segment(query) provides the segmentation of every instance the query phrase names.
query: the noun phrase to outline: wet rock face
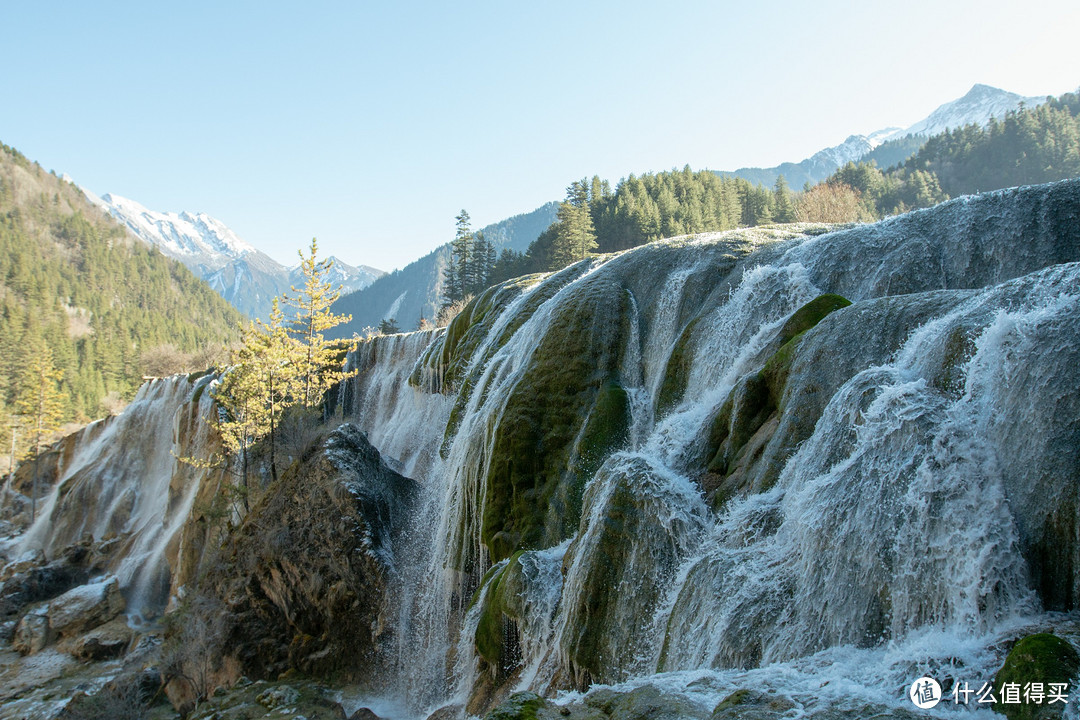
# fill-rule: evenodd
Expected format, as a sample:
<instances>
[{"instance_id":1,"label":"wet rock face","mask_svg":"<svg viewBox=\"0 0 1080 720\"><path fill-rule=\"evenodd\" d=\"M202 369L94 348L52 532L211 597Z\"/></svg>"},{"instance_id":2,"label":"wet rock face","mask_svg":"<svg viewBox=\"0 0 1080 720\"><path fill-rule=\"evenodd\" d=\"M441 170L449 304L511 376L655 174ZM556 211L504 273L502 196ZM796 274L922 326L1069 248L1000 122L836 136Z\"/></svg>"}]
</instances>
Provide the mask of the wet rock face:
<instances>
[{"instance_id":1,"label":"wet rock face","mask_svg":"<svg viewBox=\"0 0 1080 720\"><path fill-rule=\"evenodd\" d=\"M533 355L530 364L511 392L494 438L488 474L482 537L494 560L505 558L518 549L551 546L570 535L580 516L582 491L589 473L579 466L590 463L575 446L584 419L595 417L591 448L602 454L604 444L616 445L627 430L625 401L609 388L610 399L601 391L614 386L625 335L626 292L616 283L596 281L571 301L559 307L545 337Z\"/></svg>"},{"instance_id":2,"label":"wet rock face","mask_svg":"<svg viewBox=\"0 0 1080 720\"><path fill-rule=\"evenodd\" d=\"M36 519L11 552L16 556L39 551L52 560L60 559L66 548L87 540L103 544L106 538L115 539L100 569L119 578L122 591L138 605L137 610L160 614L176 588L171 581L192 572L183 566L176 551L185 544L185 558L196 561L200 549L192 537L182 540L184 526L201 485L219 485L226 471L182 462L178 458L211 458L221 447L211 418L215 412L208 388L216 376L205 374L197 378L180 375L147 381L123 413L94 422L60 441L44 455ZM26 474L32 474L33 463L23 465L16 488L27 492Z\"/></svg>"},{"instance_id":3,"label":"wet rock face","mask_svg":"<svg viewBox=\"0 0 1080 720\"><path fill-rule=\"evenodd\" d=\"M284 473L277 485L272 486L233 536L219 564L212 569L201 590L222 599L228 612L228 629L220 652L234 661L244 675L273 678L291 668L306 674L365 680L378 672L378 650L388 639L386 582L393 569L391 562L416 492L414 482L388 469L360 431L347 423L331 433L318 452Z\"/></svg>"}]
</instances>

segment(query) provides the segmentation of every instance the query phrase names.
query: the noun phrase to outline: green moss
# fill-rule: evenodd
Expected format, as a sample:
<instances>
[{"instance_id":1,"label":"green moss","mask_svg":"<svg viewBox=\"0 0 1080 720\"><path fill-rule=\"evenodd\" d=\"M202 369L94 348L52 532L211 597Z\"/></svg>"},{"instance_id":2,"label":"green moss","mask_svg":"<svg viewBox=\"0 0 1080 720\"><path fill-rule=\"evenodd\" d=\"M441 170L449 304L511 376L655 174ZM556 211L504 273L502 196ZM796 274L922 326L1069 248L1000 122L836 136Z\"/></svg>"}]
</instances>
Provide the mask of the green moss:
<instances>
[{"instance_id":1,"label":"green moss","mask_svg":"<svg viewBox=\"0 0 1080 720\"><path fill-rule=\"evenodd\" d=\"M805 333L833 311L851 305L850 301L838 295L824 294L801 307L785 322L777 336L780 346L757 374L748 376L735 386L711 423L704 457L708 458L705 477L701 483L711 495L713 508L720 508L740 487L725 482L734 471L732 466L749 442L762 427L782 409L781 405L792 363ZM738 460L739 465L744 465L746 460Z\"/></svg>"},{"instance_id":2,"label":"green moss","mask_svg":"<svg viewBox=\"0 0 1080 720\"><path fill-rule=\"evenodd\" d=\"M509 699L500 705L485 716L485 720L538 720L538 712L546 705L543 698L531 692L522 692L511 695Z\"/></svg>"},{"instance_id":3,"label":"green moss","mask_svg":"<svg viewBox=\"0 0 1080 720\"><path fill-rule=\"evenodd\" d=\"M803 306L793 314L781 329L779 339L783 343L780 348L766 363L760 375L766 384L772 401L778 409L782 410L781 401L794 356L798 346L806 332L815 326L831 312L850 305L850 301L838 295L826 294L818 297Z\"/></svg>"},{"instance_id":4,"label":"green moss","mask_svg":"<svg viewBox=\"0 0 1080 720\"><path fill-rule=\"evenodd\" d=\"M747 689L741 689L733 692L717 705L713 712L718 712L729 708L738 706L743 704L754 696L753 692Z\"/></svg>"},{"instance_id":5,"label":"green moss","mask_svg":"<svg viewBox=\"0 0 1080 720\"><path fill-rule=\"evenodd\" d=\"M1011 720L1033 720L1037 718L1052 718L1061 717L1061 711L1065 706L1061 704L1054 705L1029 703L1007 704L1000 702L1004 683L1016 683L1022 689L1025 684L1031 682L1042 682L1047 691L1050 683L1070 683L1080 671L1080 656L1070 643L1050 633L1039 633L1021 639L1011 650L994 680L995 694L999 701L993 706L996 712L1003 714Z\"/></svg>"},{"instance_id":6,"label":"green moss","mask_svg":"<svg viewBox=\"0 0 1080 720\"><path fill-rule=\"evenodd\" d=\"M596 276L555 310L544 335L506 403L495 432L489 462L482 539L494 561L506 557L519 549L550 547L575 532L581 512L581 494L589 473L624 436L629 414L625 391L614 382L628 329L628 295L618 284Z\"/></svg>"},{"instance_id":7,"label":"green moss","mask_svg":"<svg viewBox=\"0 0 1080 720\"><path fill-rule=\"evenodd\" d=\"M601 389L574 451L578 459L576 466L580 474L590 477L594 474L607 456L627 442L631 418L629 397L625 389L613 380L609 380Z\"/></svg>"},{"instance_id":8,"label":"green moss","mask_svg":"<svg viewBox=\"0 0 1080 720\"><path fill-rule=\"evenodd\" d=\"M801 307L792 315L781 329L779 336L781 344L785 344L796 336L817 325L822 319L835 310L852 305L850 301L840 295L832 294L823 294Z\"/></svg>"},{"instance_id":9,"label":"green moss","mask_svg":"<svg viewBox=\"0 0 1080 720\"><path fill-rule=\"evenodd\" d=\"M519 560L523 552L519 551L512 556L505 565L491 576L487 583L487 590L474 638L474 643L478 654L501 676L505 676L512 670L508 652L506 630L509 624L519 619L522 612L520 604L521 582L521 568Z\"/></svg>"},{"instance_id":10,"label":"green moss","mask_svg":"<svg viewBox=\"0 0 1080 720\"><path fill-rule=\"evenodd\" d=\"M689 373L692 361L691 341L695 328L702 318L696 317L688 323L674 345L665 370L665 374L657 393L656 408L657 416L662 415L676 405L685 393L687 386Z\"/></svg>"},{"instance_id":11,"label":"green moss","mask_svg":"<svg viewBox=\"0 0 1080 720\"><path fill-rule=\"evenodd\" d=\"M766 386L770 401L774 407L781 408L781 402L796 350L803 337L802 332L781 347L765 364L759 375Z\"/></svg>"},{"instance_id":12,"label":"green moss","mask_svg":"<svg viewBox=\"0 0 1080 720\"><path fill-rule=\"evenodd\" d=\"M205 389L207 385L205 384L196 388L192 396L191 402L194 404L198 404Z\"/></svg>"},{"instance_id":13,"label":"green moss","mask_svg":"<svg viewBox=\"0 0 1080 720\"><path fill-rule=\"evenodd\" d=\"M749 376L742 384L735 387L712 422L709 437L709 453L711 457L707 470L712 473L727 474L729 465L739 451L777 409L768 385L762 374Z\"/></svg>"}]
</instances>

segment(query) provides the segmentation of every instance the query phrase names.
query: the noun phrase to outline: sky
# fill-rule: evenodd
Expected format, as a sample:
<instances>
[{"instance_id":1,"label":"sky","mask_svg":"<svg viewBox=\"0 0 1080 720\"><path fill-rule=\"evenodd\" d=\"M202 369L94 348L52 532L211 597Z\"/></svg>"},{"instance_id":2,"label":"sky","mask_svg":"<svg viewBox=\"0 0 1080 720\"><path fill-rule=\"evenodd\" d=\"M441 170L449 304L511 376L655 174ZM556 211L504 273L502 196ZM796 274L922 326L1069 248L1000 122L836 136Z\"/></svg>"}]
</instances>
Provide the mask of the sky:
<instances>
[{"instance_id":1,"label":"sky","mask_svg":"<svg viewBox=\"0 0 1080 720\"><path fill-rule=\"evenodd\" d=\"M1074 42L1080 27L1080 3L909 0L902 4L819 2L476 2L31 2L0 0L0 141L98 194L116 193L159 211L207 212L285 265L316 236L322 253L387 270L401 267L454 237L454 215L466 208L477 228L563 198L571 181L596 174L615 183L626 175L684 167L719 170L797 162L854 134L913 123L980 82L1024 95L1062 94L1080 87L1080 63Z\"/></svg>"}]
</instances>

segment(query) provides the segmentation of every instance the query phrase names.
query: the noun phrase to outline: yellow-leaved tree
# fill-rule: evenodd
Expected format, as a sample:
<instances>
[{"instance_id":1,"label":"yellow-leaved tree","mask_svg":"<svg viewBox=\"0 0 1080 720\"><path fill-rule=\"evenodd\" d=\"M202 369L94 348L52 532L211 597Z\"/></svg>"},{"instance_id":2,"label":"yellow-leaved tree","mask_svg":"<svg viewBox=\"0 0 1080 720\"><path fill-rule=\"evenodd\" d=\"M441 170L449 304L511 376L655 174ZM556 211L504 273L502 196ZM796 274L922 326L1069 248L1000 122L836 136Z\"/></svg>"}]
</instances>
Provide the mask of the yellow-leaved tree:
<instances>
[{"instance_id":1,"label":"yellow-leaved tree","mask_svg":"<svg viewBox=\"0 0 1080 720\"><path fill-rule=\"evenodd\" d=\"M243 330L241 346L234 352L231 365L214 391L214 398L226 412L219 425L226 454L239 460L241 467L241 493L246 511L248 504L249 453L253 444L265 439L268 445L272 481L278 478L277 457L278 433L283 415L295 408L313 408L321 403L326 391L352 375L343 370L349 342L325 339L324 331L349 320L351 316L335 315L328 310L340 293L340 287L333 288L327 278L332 260L316 261L317 244L313 239L309 256L300 255L305 284L302 289L293 288L294 297L275 298L268 323L256 320ZM292 309L288 318L282 307L282 301Z\"/></svg>"},{"instance_id":2,"label":"yellow-leaved tree","mask_svg":"<svg viewBox=\"0 0 1080 720\"><path fill-rule=\"evenodd\" d=\"M332 313L331 306L340 296L342 286L333 287L328 277L334 261L330 258L317 262L317 240L312 238L309 256L298 250L305 282L303 288L292 287L293 296L285 296L284 301L293 311L289 333L302 349L298 372L303 389L300 405L310 408L322 402L325 392L351 375L344 370L344 358L349 346L348 341L327 339L324 335L325 331L351 320L351 315L340 315Z\"/></svg>"},{"instance_id":3,"label":"yellow-leaved tree","mask_svg":"<svg viewBox=\"0 0 1080 720\"><path fill-rule=\"evenodd\" d=\"M17 414L22 418L22 424L29 429L31 443L26 455L34 457L34 470L31 491L31 522L36 516L36 503L38 492L38 464L43 442L58 429L63 414L63 399L58 384L62 377L62 372L54 368L52 349L44 345L38 352L32 353L28 364L23 372L15 405Z\"/></svg>"}]
</instances>

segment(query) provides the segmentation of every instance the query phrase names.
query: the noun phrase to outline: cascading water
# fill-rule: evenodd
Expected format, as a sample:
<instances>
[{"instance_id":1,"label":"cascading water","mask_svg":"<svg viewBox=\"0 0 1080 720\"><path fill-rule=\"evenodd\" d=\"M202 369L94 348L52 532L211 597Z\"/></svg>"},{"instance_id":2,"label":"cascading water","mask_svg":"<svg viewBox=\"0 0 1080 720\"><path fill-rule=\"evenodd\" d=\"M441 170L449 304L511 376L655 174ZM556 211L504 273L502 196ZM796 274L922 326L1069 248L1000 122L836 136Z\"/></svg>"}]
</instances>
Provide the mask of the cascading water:
<instances>
[{"instance_id":1,"label":"cascading water","mask_svg":"<svg viewBox=\"0 0 1080 720\"><path fill-rule=\"evenodd\" d=\"M394 469L417 480L419 491L402 537L395 536L383 617L392 626L377 662L396 676L376 684L419 717L447 703L459 714L484 711L517 689L552 695L604 682L625 689L651 685L685 698L705 715L733 688L769 689L789 698L796 716L826 705L903 707L905 686L921 674L975 682L994 674L1006 642L1033 628L1075 632L1074 617L1049 614L1080 606L1078 448L1080 442L1080 181L964 199L881 223L831 232L819 226L787 226L669 240L579 263L550 276L521 279L483 293L446 329L375 338L358 346L347 362L359 375L340 390L340 405ZM211 454L209 377L195 385L180 377L148 383L123 415L85 429L21 549L56 550L89 534L125 537L115 568L134 612L162 609L170 563L179 563L198 488L216 478L175 458Z\"/></svg>"},{"instance_id":2,"label":"cascading water","mask_svg":"<svg viewBox=\"0 0 1080 720\"><path fill-rule=\"evenodd\" d=\"M1075 230L1052 219L1075 211L1075 182L1042 191L1016 191L961 201L874 226L831 234L751 233L668 241L596 261L539 282L486 316L458 388L398 387L398 396L378 395L376 415L357 418L389 456L394 438L379 444L380 426L413 427L426 447L443 446L443 456L421 467L428 499L414 524L431 543L413 562L401 621L424 669L402 668L423 679L404 686L416 712L455 697L464 704L485 670L472 646L488 586L481 587L470 610L468 594L490 562L484 532L490 476L509 396L520 392L546 338L563 330L583 296L603 306L607 283L624 310L597 322L624 326L611 379L625 392L624 442L588 475L577 531L509 560L523 568L551 555L519 599L536 613L510 621L522 650L512 688L545 692L598 681L650 681L662 671L685 691L706 669L719 687L752 676L769 686L790 679L790 691L849 672L845 693L894 704L911 672L967 661L969 672L984 672L1001 658L988 650L1008 629L1041 621L1025 555L1044 531L1021 509L1024 472L1045 475L1049 456L1017 442L1017 427L1034 418L1063 445L1072 435L1037 399L1068 405L1065 425L1076 420L1075 402L1048 369L1016 390L1019 368L1060 365L1050 356L1076 359L1076 266L1055 264L1078 258ZM776 335L795 310L826 291L857 302L806 334L786 359L781 396L747 466L754 482L710 508L701 491L702 450L721 405L778 350ZM378 373L435 372L444 337L374 342L417 345ZM970 220L988 212L1004 219L984 233ZM595 408L577 430L575 444L588 434ZM1056 497L1048 490L1037 499L1044 507ZM1015 254L1022 237L1028 254Z\"/></svg>"},{"instance_id":3,"label":"cascading water","mask_svg":"<svg viewBox=\"0 0 1080 720\"><path fill-rule=\"evenodd\" d=\"M180 571L175 565L175 547L201 484L220 472L181 463L179 457L210 457L213 441L210 414L215 409L207 388L214 378L206 375L193 384L183 375L146 382L122 414L87 426L76 439L68 461L61 467L59 479L42 505L40 513L19 544L17 555L40 549L50 558L55 552L88 536L98 540L117 535L123 542L111 566L127 596L130 615L160 614L169 598L172 580ZM199 402L190 402L197 392Z\"/></svg>"}]
</instances>

